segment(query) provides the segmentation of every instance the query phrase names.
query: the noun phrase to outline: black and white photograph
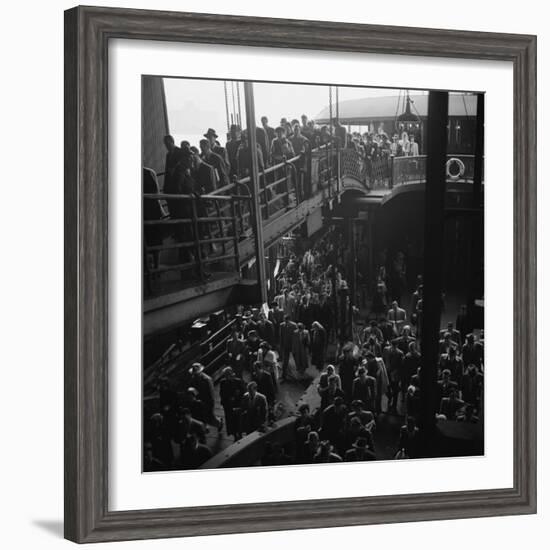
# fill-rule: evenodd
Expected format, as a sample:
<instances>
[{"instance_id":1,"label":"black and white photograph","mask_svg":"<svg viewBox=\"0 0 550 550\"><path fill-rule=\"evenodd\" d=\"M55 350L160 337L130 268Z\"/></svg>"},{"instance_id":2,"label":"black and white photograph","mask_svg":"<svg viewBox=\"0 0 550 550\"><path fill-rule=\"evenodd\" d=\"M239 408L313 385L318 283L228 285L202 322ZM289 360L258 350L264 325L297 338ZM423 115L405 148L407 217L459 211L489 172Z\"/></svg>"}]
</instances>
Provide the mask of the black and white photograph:
<instances>
[{"instance_id":1,"label":"black and white photograph","mask_svg":"<svg viewBox=\"0 0 550 550\"><path fill-rule=\"evenodd\" d=\"M483 456L484 452L484 297L484 129L485 94L478 91L362 87L336 83L266 82L142 75L142 384L143 472Z\"/></svg>"}]
</instances>

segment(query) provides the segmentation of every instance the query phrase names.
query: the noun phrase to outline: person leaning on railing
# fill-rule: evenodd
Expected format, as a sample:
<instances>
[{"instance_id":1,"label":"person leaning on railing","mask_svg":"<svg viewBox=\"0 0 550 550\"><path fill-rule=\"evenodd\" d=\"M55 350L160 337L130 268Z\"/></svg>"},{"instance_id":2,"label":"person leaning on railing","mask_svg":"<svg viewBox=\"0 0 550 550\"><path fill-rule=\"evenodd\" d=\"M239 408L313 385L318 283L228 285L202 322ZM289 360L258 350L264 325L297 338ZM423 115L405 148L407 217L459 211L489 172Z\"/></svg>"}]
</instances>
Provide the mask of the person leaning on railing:
<instances>
[{"instance_id":1,"label":"person leaning on railing","mask_svg":"<svg viewBox=\"0 0 550 550\"><path fill-rule=\"evenodd\" d=\"M193 177L191 172L192 168L192 157L190 153L183 152L178 147L178 163L174 166L170 166L169 178L165 177L163 193L169 195L192 195L197 193L198 187L197 183ZM191 199L185 199L167 198L166 201L171 220L190 220L193 216L193 208ZM178 243L189 243L194 241L194 229L192 223L183 223L173 225L173 236ZM194 261L194 257L190 247L181 247L178 250L180 264L187 263Z\"/></svg>"},{"instance_id":2,"label":"person leaning on railing","mask_svg":"<svg viewBox=\"0 0 550 550\"><path fill-rule=\"evenodd\" d=\"M304 199L306 195L304 186L306 159L305 155L311 148L309 140L301 133L301 128L299 124L295 124L293 130L293 134L290 139L295 155L300 155L300 159L295 164L297 172L299 191L299 196ZM307 194L309 197L309 190Z\"/></svg>"},{"instance_id":3,"label":"person leaning on railing","mask_svg":"<svg viewBox=\"0 0 550 550\"><path fill-rule=\"evenodd\" d=\"M295 153L291 142L287 139L285 130L282 126L276 127L276 138L272 141L270 150L272 159L274 165L282 162L286 159L289 159L295 156Z\"/></svg>"},{"instance_id":4,"label":"person leaning on railing","mask_svg":"<svg viewBox=\"0 0 550 550\"><path fill-rule=\"evenodd\" d=\"M201 154L201 159L208 164L215 170L216 176L216 188L225 186L230 183L228 165L224 159L212 150L210 142L206 139L202 139L199 143Z\"/></svg>"},{"instance_id":5,"label":"person leaning on railing","mask_svg":"<svg viewBox=\"0 0 550 550\"><path fill-rule=\"evenodd\" d=\"M229 138L226 144L226 150L229 163L229 174L230 178L238 174L237 167L237 152L241 143L241 130L239 126L235 124L230 125Z\"/></svg>"},{"instance_id":6,"label":"person leaning on railing","mask_svg":"<svg viewBox=\"0 0 550 550\"><path fill-rule=\"evenodd\" d=\"M276 128L276 138L272 141L270 151L273 166L279 164L295 156L294 150L291 143L287 138L285 129L282 125ZM283 179L286 175L286 168L284 167L274 171L274 177L276 180ZM280 182L275 189L275 194L281 194L286 192L286 186L285 181ZM288 196L287 198L287 207L288 205Z\"/></svg>"},{"instance_id":7,"label":"person leaning on railing","mask_svg":"<svg viewBox=\"0 0 550 550\"><path fill-rule=\"evenodd\" d=\"M244 178L250 176L251 172L251 153L248 136L248 131L244 130L241 134L241 141L236 154L236 167L237 165L236 173L239 178ZM264 156L260 144L256 143L258 170L260 174L265 171Z\"/></svg>"},{"instance_id":8,"label":"person leaning on railing","mask_svg":"<svg viewBox=\"0 0 550 550\"><path fill-rule=\"evenodd\" d=\"M208 195L214 193L219 186L220 182L215 168L204 160L195 146L190 148L193 155L193 174L198 184L198 193L201 195L205 194ZM202 201L197 201L202 207L202 211L201 215L208 216L214 216L218 214L215 203L211 201L206 202ZM208 226L203 225L203 227L208 227L210 235L215 229L215 224L208 224ZM200 237L205 238L212 236L203 232Z\"/></svg>"},{"instance_id":9,"label":"person leaning on railing","mask_svg":"<svg viewBox=\"0 0 550 550\"><path fill-rule=\"evenodd\" d=\"M165 218L169 215L162 201L148 199L143 201L143 221L160 220ZM158 246L162 244L163 238L163 227L159 224L157 225L146 225L144 228L144 238L146 246ZM146 167L143 167L143 194L159 194L160 192L157 176L154 171ZM154 269L158 268L159 262L159 251L152 251L149 253L150 263L150 267ZM150 284L149 277L145 284ZM147 256L143 260L145 261L149 260Z\"/></svg>"}]
</instances>

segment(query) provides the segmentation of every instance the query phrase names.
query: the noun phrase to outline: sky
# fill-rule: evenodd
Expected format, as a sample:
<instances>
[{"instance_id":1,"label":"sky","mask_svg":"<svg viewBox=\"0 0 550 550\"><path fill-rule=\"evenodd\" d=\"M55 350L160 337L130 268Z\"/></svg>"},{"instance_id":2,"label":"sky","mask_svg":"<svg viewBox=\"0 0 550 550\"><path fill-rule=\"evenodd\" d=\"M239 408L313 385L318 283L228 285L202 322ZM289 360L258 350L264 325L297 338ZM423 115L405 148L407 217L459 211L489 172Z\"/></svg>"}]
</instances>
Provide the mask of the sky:
<instances>
[{"instance_id":1,"label":"sky","mask_svg":"<svg viewBox=\"0 0 550 550\"><path fill-rule=\"evenodd\" d=\"M224 88L224 81L176 78L164 78L170 132L176 139L176 143L186 138L195 145L209 127L215 129L223 142L227 125ZM277 126L282 117L299 119L302 114L314 119L319 112L329 104L329 86L322 85L264 83L254 83L255 112L258 125L262 116L268 116L270 126ZM339 101L392 95L398 96L399 91L394 89L345 87L339 86ZM236 86L239 86L242 118L245 120L244 92L242 83L228 83L228 101L232 112L233 101L238 112L238 95Z\"/></svg>"}]
</instances>

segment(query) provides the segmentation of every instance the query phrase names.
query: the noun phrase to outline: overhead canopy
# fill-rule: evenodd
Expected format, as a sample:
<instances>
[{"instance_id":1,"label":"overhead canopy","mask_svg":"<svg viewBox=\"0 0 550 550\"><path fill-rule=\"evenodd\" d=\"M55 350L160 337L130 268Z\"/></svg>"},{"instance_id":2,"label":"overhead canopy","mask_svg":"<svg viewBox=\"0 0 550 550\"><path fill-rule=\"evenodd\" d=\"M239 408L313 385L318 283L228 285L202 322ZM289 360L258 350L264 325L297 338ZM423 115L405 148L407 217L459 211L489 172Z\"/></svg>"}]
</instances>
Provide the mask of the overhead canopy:
<instances>
[{"instance_id":1,"label":"overhead canopy","mask_svg":"<svg viewBox=\"0 0 550 550\"><path fill-rule=\"evenodd\" d=\"M398 95L380 97L368 97L360 99L348 100L339 102L339 119L341 123L346 124L361 125L383 120L393 119L404 111L404 102L402 97L398 108ZM449 98L449 117L457 117L476 116L477 99L475 95L457 94L450 93ZM413 113L418 114L421 119L426 119L428 107L428 94L411 94L410 98L413 103L411 108ZM314 119L317 124L327 124L330 120L329 106L326 106ZM333 105L333 114L336 110Z\"/></svg>"}]
</instances>

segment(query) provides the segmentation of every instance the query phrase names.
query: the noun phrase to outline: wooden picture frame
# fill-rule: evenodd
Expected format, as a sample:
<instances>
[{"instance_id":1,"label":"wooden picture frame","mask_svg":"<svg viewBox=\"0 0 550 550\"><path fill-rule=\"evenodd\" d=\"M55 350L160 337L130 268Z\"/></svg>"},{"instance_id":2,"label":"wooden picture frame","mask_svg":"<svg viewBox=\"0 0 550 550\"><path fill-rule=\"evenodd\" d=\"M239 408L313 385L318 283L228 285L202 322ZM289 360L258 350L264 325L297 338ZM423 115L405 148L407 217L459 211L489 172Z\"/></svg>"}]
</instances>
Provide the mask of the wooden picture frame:
<instances>
[{"instance_id":1,"label":"wooden picture frame","mask_svg":"<svg viewBox=\"0 0 550 550\"><path fill-rule=\"evenodd\" d=\"M65 537L76 542L87 542L251 532L531 513L536 512L536 36L276 19L90 7L78 7L65 12ZM514 150L514 381L513 488L501 489L389 496L108 512L108 427L107 384L108 306L108 131L108 42L112 38L213 43L220 44L496 60L513 62L514 79L514 126L517 146Z\"/></svg>"}]
</instances>

